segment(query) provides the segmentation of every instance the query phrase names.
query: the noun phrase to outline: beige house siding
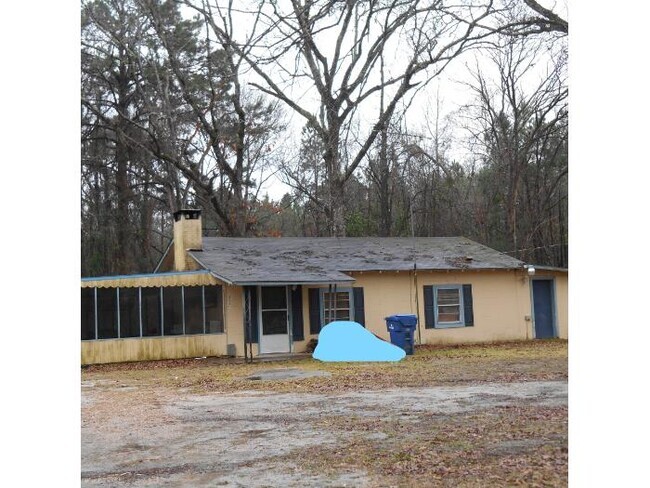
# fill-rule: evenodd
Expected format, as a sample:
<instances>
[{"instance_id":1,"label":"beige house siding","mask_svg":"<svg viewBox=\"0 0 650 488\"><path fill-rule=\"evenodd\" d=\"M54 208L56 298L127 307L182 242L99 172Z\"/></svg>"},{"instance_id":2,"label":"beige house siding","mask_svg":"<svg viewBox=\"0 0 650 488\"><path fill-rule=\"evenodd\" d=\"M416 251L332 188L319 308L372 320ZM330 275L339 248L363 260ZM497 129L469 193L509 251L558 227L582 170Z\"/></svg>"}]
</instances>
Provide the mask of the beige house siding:
<instances>
[{"instance_id":1,"label":"beige house siding","mask_svg":"<svg viewBox=\"0 0 650 488\"><path fill-rule=\"evenodd\" d=\"M398 313L419 314L419 337L416 332L416 342L421 337L421 344L445 344L521 340L532 339L534 335L534 325L532 319L530 279L524 270L459 271L418 271L417 280L418 304L416 308L415 282L413 272L376 272L350 273L356 280L353 287L363 287L366 328L388 341L389 335L385 323L386 316ZM428 285L443 285L448 284L472 284L474 326L440 329L425 329L423 286ZM538 273L537 277L555 277L555 287L558 334L561 338L568 338L568 281L566 272ZM294 342L294 352L303 352L310 339L317 338L317 334L310 334L308 291L311 287L303 286L303 319L305 340Z\"/></svg>"},{"instance_id":2,"label":"beige house siding","mask_svg":"<svg viewBox=\"0 0 650 488\"><path fill-rule=\"evenodd\" d=\"M417 271L417 308L415 280L413 272L376 272L350 273L356 280L353 287L363 287L366 328L388 341L389 335L385 323L385 316L396 314L419 314L418 333L416 331L416 341L421 338L421 344L446 344L528 339L533 337L532 321L525 319L531 315L529 280L523 271L515 270L460 271ZM474 326L442 329L425 329L423 286L427 285L446 285L448 284L471 284L473 293ZM311 338L317 335L309 335L308 304L305 297L303 304L306 337Z\"/></svg>"},{"instance_id":3,"label":"beige house siding","mask_svg":"<svg viewBox=\"0 0 650 488\"><path fill-rule=\"evenodd\" d=\"M530 313L530 304L529 281L523 271L504 270L500 271L456 272L443 273L425 272L419 274L420 285L472 284L474 326L440 329L421 329L423 344L442 344L484 342L528 339L532 337L531 322L526 320ZM423 298L420 304L421 317L424 317Z\"/></svg>"},{"instance_id":4,"label":"beige house siding","mask_svg":"<svg viewBox=\"0 0 650 488\"><path fill-rule=\"evenodd\" d=\"M569 292L568 287L568 273L557 273L555 281L556 285L557 313L558 326L559 338L568 339L568 296Z\"/></svg>"},{"instance_id":5,"label":"beige house siding","mask_svg":"<svg viewBox=\"0 0 650 488\"><path fill-rule=\"evenodd\" d=\"M487 270L483 271L417 271L417 299L414 273L409 271L391 272L350 272L356 281L352 286L364 288L365 322L367 329L389 341L384 318L396 313L419 314L419 320L416 343L429 344L447 344L532 339L534 334L531 305L531 281L524 270ZM228 343L234 345L238 357L244 356L244 287L225 284L210 275L198 274L185 276L180 284L172 275L161 285L222 284L224 307L224 333L192 336L116 339L81 341L82 364L226 355ZM423 287L427 285L444 285L449 284L472 284L474 326L443 329L426 329L425 323ZM568 289L567 273L538 271L536 278L552 277L555 283L556 315L559 337L568 338L568 315L567 311ZM313 287L302 285L302 300L304 340L293 342L293 352L304 352L310 339L317 338L317 334L310 334L308 290ZM162 286L157 282L149 281L145 282L133 280L132 286ZM253 354L258 356L258 345L253 344Z\"/></svg>"},{"instance_id":6,"label":"beige house siding","mask_svg":"<svg viewBox=\"0 0 650 488\"><path fill-rule=\"evenodd\" d=\"M199 335L168 337L156 337L94 340L81 342L81 361L83 365L120 362L186 358L208 356L221 356L226 354L226 347L227 341L226 334L211 334L207 335Z\"/></svg>"},{"instance_id":7,"label":"beige house siding","mask_svg":"<svg viewBox=\"0 0 650 488\"><path fill-rule=\"evenodd\" d=\"M245 354L244 349L244 290L242 286L226 285L224 288L224 301L225 305L224 310L226 329L229 344L234 344L236 348L236 355L242 358ZM258 345L253 343L253 356L258 355Z\"/></svg>"}]
</instances>

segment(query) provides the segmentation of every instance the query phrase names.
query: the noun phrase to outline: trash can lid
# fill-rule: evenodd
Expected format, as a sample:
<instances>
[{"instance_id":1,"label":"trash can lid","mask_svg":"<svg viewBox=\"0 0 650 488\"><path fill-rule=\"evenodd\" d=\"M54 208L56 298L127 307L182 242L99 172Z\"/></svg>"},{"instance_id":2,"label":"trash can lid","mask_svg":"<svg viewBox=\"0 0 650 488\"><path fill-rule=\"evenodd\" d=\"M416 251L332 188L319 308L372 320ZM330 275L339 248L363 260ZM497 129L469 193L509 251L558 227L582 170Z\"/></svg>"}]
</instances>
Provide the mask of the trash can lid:
<instances>
[{"instance_id":1,"label":"trash can lid","mask_svg":"<svg viewBox=\"0 0 650 488\"><path fill-rule=\"evenodd\" d=\"M395 314L384 318L387 320L399 320L404 318L411 319L417 319L417 315L413 314Z\"/></svg>"}]
</instances>

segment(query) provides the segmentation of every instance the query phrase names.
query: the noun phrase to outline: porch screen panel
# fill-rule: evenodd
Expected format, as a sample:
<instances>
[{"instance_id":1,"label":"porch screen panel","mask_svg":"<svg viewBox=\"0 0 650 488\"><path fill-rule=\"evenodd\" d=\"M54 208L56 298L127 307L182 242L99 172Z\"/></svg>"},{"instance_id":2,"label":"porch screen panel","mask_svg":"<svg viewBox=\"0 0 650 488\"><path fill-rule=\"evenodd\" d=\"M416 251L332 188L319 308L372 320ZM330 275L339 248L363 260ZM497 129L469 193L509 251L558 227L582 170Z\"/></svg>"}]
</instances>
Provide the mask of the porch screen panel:
<instances>
[{"instance_id":1,"label":"porch screen panel","mask_svg":"<svg viewBox=\"0 0 650 488\"><path fill-rule=\"evenodd\" d=\"M284 287L272 286L274 287L266 286L261 288L262 310L287 310L287 303L286 288Z\"/></svg>"},{"instance_id":2,"label":"porch screen panel","mask_svg":"<svg viewBox=\"0 0 650 488\"><path fill-rule=\"evenodd\" d=\"M204 330L203 325L203 311L202 286L188 286L184 288L184 301L185 323L185 328L186 334L202 334Z\"/></svg>"},{"instance_id":3,"label":"porch screen panel","mask_svg":"<svg viewBox=\"0 0 650 488\"><path fill-rule=\"evenodd\" d=\"M205 300L206 328L206 333L224 333L223 311L222 286L204 286Z\"/></svg>"},{"instance_id":4,"label":"porch screen panel","mask_svg":"<svg viewBox=\"0 0 650 488\"><path fill-rule=\"evenodd\" d=\"M160 288L156 287L141 288L142 300L142 320L143 336L148 337L161 335L161 316L160 312L161 308L160 295Z\"/></svg>"},{"instance_id":5,"label":"porch screen panel","mask_svg":"<svg viewBox=\"0 0 650 488\"><path fill-rule=\"evenodd\" d=\"M291 292L291 307L292 327L293 341L300 341L304 340L304 331L302 297L302 289L301 285L297 285Z\"/></svg>"},{"instance_id":6,"label":"porch screen panel","mask_svg":"<svg viewBox=\"0 0 650 488\"><path fill-rule=\"evenodd\" d=\"M264 335L283 334L287 334L287 311L262 311L262 326Z\"/></svg>"},{"instance_id":7,"label":"porch screen panel","mask_svg":"<svg viewBox=\"0 0 650 488\"><path fill-rule=\"evenodd\" d=\"M164 334L166 336L177 335L183 335L183 316L182 295L182 291L181 287L163 287L163 312Z\"/></svg>"},{"instance_id":8,"label":"porch screen panel","mask_svg":"<svg viewBox=\"0 0 650 488\"><path fill-rule=\"evenodd\" d=\"M95 288L81 288L81 340L90 340L95 339L95 303L94 298Z\"/></svg>"},{"instance_id":9,"label":"porch screen panel","mask_svg":"<svg viewBox=\"0 0 650 488\"><path fill-rule=\"evenodd\" d=\"M120 318L120 337L140 337L139 288L120 288L119 298Z\"/></svg>"},{"instance_id":10,"label":"porch screen panel","mask_svg":"<svg viewBox=\"0 0 650 488\"><path fill-rule=\"evenodd\" d=\"M98 332L98 339L109 339L118 337L117 310L117 288L97 288L97 310Z\"/></svg>"}]
</instances>

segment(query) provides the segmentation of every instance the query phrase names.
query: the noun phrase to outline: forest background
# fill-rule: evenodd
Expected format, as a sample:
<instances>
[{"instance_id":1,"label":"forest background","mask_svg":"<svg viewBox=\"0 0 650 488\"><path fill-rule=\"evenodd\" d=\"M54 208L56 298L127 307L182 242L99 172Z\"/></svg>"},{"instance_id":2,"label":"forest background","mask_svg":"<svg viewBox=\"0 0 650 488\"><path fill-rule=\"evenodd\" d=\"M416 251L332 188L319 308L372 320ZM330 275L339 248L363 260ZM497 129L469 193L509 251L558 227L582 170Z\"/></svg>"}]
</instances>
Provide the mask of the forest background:
<instances>
[{"instance_id":1,"label":"forest background","mask_svg":"<svg viewBox=\"0 0 650 488\"><path fill-rule=\"evenodd\" d=\"M180 208L202 207L206 234L226 236L465 236L530 263L568 267L568 114L566 5L545 5L531 0L393 1L230 2L220 1L97 0L81 4L81 209L82 275L104 275L151 271L171 240L171 213Z\"/></svg>"}]
</instances>

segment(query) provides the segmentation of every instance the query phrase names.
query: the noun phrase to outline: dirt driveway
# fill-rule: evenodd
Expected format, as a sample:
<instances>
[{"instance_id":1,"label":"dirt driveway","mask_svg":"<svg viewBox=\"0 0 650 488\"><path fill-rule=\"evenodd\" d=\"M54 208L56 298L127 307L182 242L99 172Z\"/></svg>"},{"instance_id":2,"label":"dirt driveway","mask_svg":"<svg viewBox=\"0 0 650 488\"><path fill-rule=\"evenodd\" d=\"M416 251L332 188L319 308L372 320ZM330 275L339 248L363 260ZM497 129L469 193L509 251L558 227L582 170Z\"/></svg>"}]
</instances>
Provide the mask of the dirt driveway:
<instances>
[{"instance_id":1,"label":"dirt driveway","mask_svg":"<svg viewBox=\"0 0 650 488\"><path fill-rule=\"evenodd\" d=\"M529 345L507 346L497 354L490 348L461 349L450 355L447 350L422 351L399 369L385 370L373 365L326 365L310 360L279 364L195 366L191 364L137 366L136 371L118 366L92 369L82 374L82 486L319 486L561 486L566 484L567 408L566 370L562 373L561 363L566 363L566 344L538 345L532 354ZM469 370L476 368L476 377L455 381L440 380L436 365L457 363ZM500 367L518 371L518 361L528 364L527 372L508 381L490 381L480 372ZM304 372L317 371L322 375L304 379L258 381L267 370L281 374L288 367ZM404 370L428 371L435 377L412 387L398 382ZM347 380L354 379L359 384L378 369L395 380L354 389Z\"/></svg>"}]
</instances>

